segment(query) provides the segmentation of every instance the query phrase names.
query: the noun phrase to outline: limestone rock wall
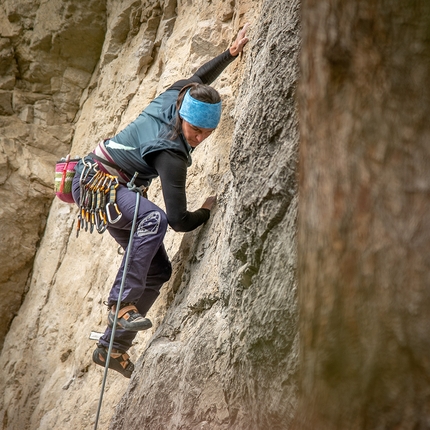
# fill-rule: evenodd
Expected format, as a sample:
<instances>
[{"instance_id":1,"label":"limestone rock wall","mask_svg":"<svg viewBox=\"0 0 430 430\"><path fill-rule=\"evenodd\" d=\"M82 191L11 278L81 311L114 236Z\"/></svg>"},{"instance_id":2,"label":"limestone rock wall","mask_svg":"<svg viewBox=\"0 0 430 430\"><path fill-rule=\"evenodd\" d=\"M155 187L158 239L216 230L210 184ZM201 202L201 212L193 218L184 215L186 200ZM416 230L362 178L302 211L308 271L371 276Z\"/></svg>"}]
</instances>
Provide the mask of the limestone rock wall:
<instances>
[{"instance_id":1,"label":"limestone rock wall","mask_svg":"<svg viewBox=\"0 0 430 430\"><path fill-rule=\"evenodd\" d=\"M155 324L152 330L139 334L130 353L137 369L131 380L109 372L98 429L287 429L295 408L297 352L295 254L296 183L295 168L298 136L294 102L299 44L299 1L148 0L98 2L97 1L2 2L0 47L4 53L0 65L11 78L0 81L5 100L12 100L0 114L0 121L10 125L8 136L0 135L3 154L10 147L4 166L18 165L25 151L44 142L29 166L14 168L27 193L39 184L38 207L25 201L28 214L38 219L37 236L24 235L23 227L34 230L34 222L18 221L15 208L10 211L10 224L16 231L2 245L16 279L4 274L16 296L15 316L9 329L0 358L1 428L10 430L63 428L86 429L93 428L104 370L90 361L95 342L89 339L90 332L104 330L107 313L103 305L121 259L109 234L75 234L76 207L52 199L52 178L55 159L68 153L84 155L102 138L111 135L132 121L150 100L178 78L191 74L200 64L226 49L244 23L251 22L250 41L242 57L229 66L214 84L224 99L223 117L219 128L193 155L193 166L189 169L188 200L190 209L198 208L209 194L218 193L218 203L208 223L193 232L181 234L168 230L165 243L175 271L148 315ZM22 269L17 263L11 243L19 231L31 246ZM149 197L163 208L160 186L156 180L151 187ZM6 192L16 180L4 173L0 192ZM29 130L43 134L47 139L34 139Z\"/></svg>"},{"instance_id":2,"label":"limestone rock wall","mask_svg":"<svg viewBox=\"0 0 430 430\"><path fill-rule=\"evenodd\" d=\"M81 2L56 0L47 2L13 0L4 0L0 6L0 198L3 203L0 212L2 227L0 235L0 253L2 260L0 272L0 310L3 317L0 323L0 349L11 320L21 305L35 253L44 231L48 211L52 201L52 171L55 161L69 152L74 130L74 121L81 102L80 98L90 79L99 58L105 35L106 11L104 2L97 1Z\"/></svg>"}]
</instances>

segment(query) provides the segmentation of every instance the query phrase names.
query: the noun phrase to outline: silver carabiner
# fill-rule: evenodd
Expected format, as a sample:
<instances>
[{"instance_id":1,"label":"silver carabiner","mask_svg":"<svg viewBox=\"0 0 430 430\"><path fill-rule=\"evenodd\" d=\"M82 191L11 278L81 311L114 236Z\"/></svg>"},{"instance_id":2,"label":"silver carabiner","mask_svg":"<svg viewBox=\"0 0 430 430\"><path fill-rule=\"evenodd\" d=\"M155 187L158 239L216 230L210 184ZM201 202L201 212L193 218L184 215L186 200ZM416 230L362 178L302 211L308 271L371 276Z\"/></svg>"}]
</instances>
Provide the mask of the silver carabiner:
<instances>
[{"instance_id":1,"label":"silver carabiner","mask_svg":"<svg viewBox=\"0 0 430 430\"><path fill-rule=\"evenodd\" d=\"M106 204L106 208L105 209L108 220L110 224L114 224L118 222L121 219L122 215L122 214L119 209L116 202L112 204L110 202ZM113 205L115 210L118 215L115 219L112 219L110 213L109 207Z\"/></svg>"}]
</instances>

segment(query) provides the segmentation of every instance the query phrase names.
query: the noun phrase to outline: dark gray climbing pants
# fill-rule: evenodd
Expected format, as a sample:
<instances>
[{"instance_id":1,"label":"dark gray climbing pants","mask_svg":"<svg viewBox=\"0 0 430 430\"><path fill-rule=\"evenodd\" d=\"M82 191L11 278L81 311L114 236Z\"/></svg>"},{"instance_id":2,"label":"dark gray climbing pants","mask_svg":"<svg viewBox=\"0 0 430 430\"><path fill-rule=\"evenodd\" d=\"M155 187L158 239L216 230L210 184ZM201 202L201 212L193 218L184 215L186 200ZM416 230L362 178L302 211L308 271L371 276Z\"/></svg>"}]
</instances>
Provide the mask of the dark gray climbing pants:
<instances>
[{"instance_id":1,"label":"dark gray climbing pants","mask_svg":"<svg viewBox=\"0 0 430 430\"><path fill-rule=\"evenodd\" d=\"M163 244L163 240L168 226L167 217L164 211L146 198L140 197L139 207L134 235L131 249L129 253L127 270L122 297L122 302L134 303L141 315L145 316L158 296L161 286L170 279L172 268ZM128 247L136 202L136 193L127 189L127 187L120 185L117 190L116 201L122 216L116 223L108 225L108 231L125 251ZM113 344L113 348L124 350L128 350L137 333L117 328L115 332L115 338ZM126 253L125 253L108 298L109 305L116 304L123 276ZM111 336L111 330L109 326L99 341L108 348ZM75 178L73 185L73 193L75 201L79 204L79 180Z\"/></svg>"}]
</instances>

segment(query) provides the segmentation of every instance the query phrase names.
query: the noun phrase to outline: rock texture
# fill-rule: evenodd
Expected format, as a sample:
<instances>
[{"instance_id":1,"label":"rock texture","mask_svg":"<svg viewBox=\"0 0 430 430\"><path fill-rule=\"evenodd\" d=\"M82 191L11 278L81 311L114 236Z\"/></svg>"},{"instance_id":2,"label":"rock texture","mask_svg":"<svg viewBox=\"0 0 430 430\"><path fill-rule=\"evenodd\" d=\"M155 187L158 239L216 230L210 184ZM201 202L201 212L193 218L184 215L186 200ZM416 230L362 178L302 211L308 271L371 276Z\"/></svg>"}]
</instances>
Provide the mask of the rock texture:
<instances>
[{"instance_id":1,"label":"rock texture","mask_svg":"<svg viewBox=\"0 0 430 430\"><path fill-rule=\"evenodd\" d=\"M301 367L300 396L295 430L430 429L430 360L430 312L430 177L428 173L430 164L429 137L430 88L427 84L430 73L430 2L329 0L325 1L303 0L300 102L300 196L298 233Z\"/></svg>"},{"instance_id":2,"label":"rock texture","mask_svg":"<svg viewBox=\"0 0 430 430\"><path fill-rule=\"evenodd\" d=\"M131 381L109 372L98 429L286 429L293 416L296 400L297 335L295 226L297 202L295 172L298 135L294 100L299 46L299 1L159 0L97 1L5 1L0 8L1 34L1 93L1 194L11 202L0 214L0 218L11 226L2 242L2 303L14 301L14 316L0 356L1 376L0 424L7 430L68 428L85 429L93 428L104 370L90 361L95 342L89 340L90 330L103 331L106 320L105 299L120 261L116 244L108 235L75 234L76 207L52 199L54 159L69 153L84 155L102 138L113 134L134 119L144 106L177 78L191 74L202 63L227 48L244 22L251 22L250 41L242 57L234 62L214 84L224 98L223 120L214 135L194 153L194 162L189 171L188 197L190 208L198 208L209 194L218 193L218 203L209 222L192 233L179 234L169 230L165 241L175 272L148 316L155 322L153 330L139 335L131 354L137 366ZM163 207L159 183L153 182L149 197Z\"/></svg>"},{"instance_id":3,"label":"rock texture","mask_svg":"<svg viewBox=\"0 0 430 430\"><path fill-rule=\"evenodd\" d=\"M79 2L55 0L49 2L3 1L0 8L0 199L5 203L0 210L2 225L0 247L2 262L0 269L0 309L3 317L0 326L0 348L11 320L18 310L27 287L35 253L44 231L47 216L52 200L52 171L55 161L69 152L74 129L73 122L80 105L80 98L90 79L99 57L105 35L106 11L102 1Z\"/></svg>"}]
</instances>

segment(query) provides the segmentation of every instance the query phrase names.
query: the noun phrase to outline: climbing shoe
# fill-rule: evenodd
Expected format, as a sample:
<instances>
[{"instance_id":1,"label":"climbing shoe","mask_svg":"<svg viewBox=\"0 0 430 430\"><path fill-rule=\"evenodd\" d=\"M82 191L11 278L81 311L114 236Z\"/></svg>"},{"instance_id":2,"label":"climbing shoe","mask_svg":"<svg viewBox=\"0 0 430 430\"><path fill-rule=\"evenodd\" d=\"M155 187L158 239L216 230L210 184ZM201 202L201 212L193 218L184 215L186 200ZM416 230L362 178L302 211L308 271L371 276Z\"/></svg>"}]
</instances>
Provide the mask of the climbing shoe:
<instances>
[{"instance_id":1,"label":"climbing shoe","mask_svg":"<svg viewBox=\"0 0 430 430\"><path fill-rule=\"evenodd\" d=\"M127 378L130 378L132 373L134 370L134 364L129 360L129 356L126 352L116 349L112 349L109 362L109 368L116 371L120 373ZM93 361L100 366L105 367L108 352L108 348L107 348L100 344L99 343L93 353Z\"/></svg>"},{"instance_id":2,"label":"climbing shoe","mask_svg":"<svg viewBox=\"0 0 430 430\"><path fill-rule=\"evenodd\" d=\"M117 327L127 330L132 331L137 331L146 330L152 327L152 323L149 319L145 318L140 314L135 306L131 304L122 304L118 314ZM108 325L111 329L113 326L115 316L116 305L112 305L112 306L108 315Z\"/></svg>"}]
</instances>

